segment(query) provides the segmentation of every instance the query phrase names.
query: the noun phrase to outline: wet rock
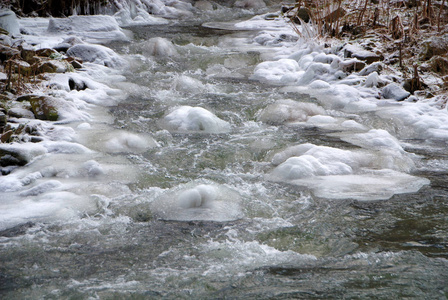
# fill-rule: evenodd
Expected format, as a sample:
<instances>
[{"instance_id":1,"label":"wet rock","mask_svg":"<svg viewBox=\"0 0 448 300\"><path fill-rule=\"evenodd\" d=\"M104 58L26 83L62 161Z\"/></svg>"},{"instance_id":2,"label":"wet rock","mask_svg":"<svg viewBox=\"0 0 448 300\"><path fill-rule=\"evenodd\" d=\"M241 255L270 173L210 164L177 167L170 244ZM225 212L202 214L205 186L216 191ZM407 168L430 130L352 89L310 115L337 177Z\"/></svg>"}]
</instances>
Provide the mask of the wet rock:
<instances>
[{"instance_id":1,"label":"wet rock","mask_svg":"<svg viewBox=\"0 0 448 300\"><path fill-rule=\"evenodd\" d=\"M352 54L352 57L364 61L368 64L372 64L371 63L380 61L384 58L383 57L382 55L379 55L369 51L360 51L362 52L357 52Z\"/></svg>"},{"instance_id":2,"label":"wet rock","mask_svg":"<svg viewBox=\"0 0 448 300\"><path fill-rule=\"evenodd\" d=\"M377 72L379 75L383 68L383 67L381 63L380 62L376 62L369 65L362 69L359 73L359 75L364 76L366 76L374 72Z\"/></svg>"},{"instance_id":3,"label":"wet rock","mask_svg":"<svg viewBox=\"0 0 448 300\"><path fill-rule=\"evenodd\" d=\"M87 89L88 87L85 82L77 80L75 80L72 78L70 78L68 83L69 83L70 90L76 90L78 91Z\"/></svg>"},{"instance_id":4,"label":"wet rock","mask_svg":"<svg viewBox=\"0 0 448 300\"><path fill-rule=\"evenodd\" d=\"M295 12L290 17L293 22L297 24L299 24L302 22L299 20L305 21L303 22L309 23L311 19L311 13L309 9L303 7L301 8L300 8Z\"/></svg>"},{"instance_id":5,"label":"wet rock","mask_svg":"<svg viewBox=\"0 0 448 300\"><path fill-rule=\"evenodd\" d=\"M442 36L434 36L423 42L423 49L421 53L421 56L423 60L428 60L434 56L446 54L448 53L448 34L446 34Z\"/></svg>"},{"instance_id":6,"label":"wet rock","mask_svg":"<svg viewBox=\"0 0 448 300\"><path fill-rule=\"evenodd\" d=\"M46 48L42 49L36 50L36 55L43 57L49 57L56 54L60 54L56 50L48 48Z\"/></svg>"},{"instance_id":7,"label":"wet rock","mask_svg":"<svg viewBox=\"0 0 448 300\"><path fill-rule=\"evenodd\" d=\"M364 62L354 59L350 59L352 60L341 61L339 64L339 66L343 72L348 72L346 73L354 72L362 70L365 66L366 65Z\"/></svg>"},{"instance_id":8,"label":"wet rock","mask_svg":"<svg viewBox=\"0 0 448 300\"><path fill-rule=\"evenodd\" d=\"M7 121L7 117L4 112L0 112L0 127L2 127L6 125Z\"/></svg>"},{"instance_id":9,"label":"wet rock","mask_svg":"<svg viewBox=\"0 0 448 300\"><path fill-rule=\"evenodd\" d=\"M0 45L0 61L4 62L4 61L8 60L14 56L20 56L20 51L16 49L4 45Z\"/></svg>"},{"instance_id":10,"label":"wet rock","mask_svg":"<svg viewBox=\"0 0 448 300\"><path fill-rule=\"evenodd\" d=\"M55 121L58 120L58 111L55 105L55 101L51 98L46 96L31 96L29 101L31 105L32 110L34 114L35 118L43 120Z\"/></svg>"},{"instance_id":11,"label":"wet rock","mask_svg":"<svg viewBox=\"0 0 448 300\"><path fill-rule=\"evenodd\" d=\"M36 70L38 74L43 73L63 73L68 71L67 66L67 64L60 61L53 60L50 60L46 61L41 61L37 66Z\"/></svg>"},{"instance_id":12,"label":"wet rock","mask_svg":"<svg viewBox=\"0 0 448 300\"><path fill-rule=\"evenodd\" d=\"M22 166L27 165L28 161L27 157L22 154L21 152L12 150L13 149L7 149L3 147L0 144L0 165L1 167L14 166Z\"/></svg>"},{"instance_id":13,"label":"wet rock","mask_svg":"<svg viewBox=\"0 0 448 300\"><path fill-rule=\"evenodd\" d=\"M67 63L71 64L72 67L76 69L79 69L83 67L82 64L82 60L74 58L75 57L69 57L64 60L67 61Z\"/></svg>"},{"instance_id":14,"label":"wet rock","mask_svg":"<svg viewBox=\"0 0 448 300\"><path fill-rule=\"evenodd\" d=\"M400 86L395 83L390 83L392 84L389 84L383 88L382 93L383 98L388 99L393 99L397 101L401 101L405 99L410 96L410 93Z\"/></svg>"}]
</instances>

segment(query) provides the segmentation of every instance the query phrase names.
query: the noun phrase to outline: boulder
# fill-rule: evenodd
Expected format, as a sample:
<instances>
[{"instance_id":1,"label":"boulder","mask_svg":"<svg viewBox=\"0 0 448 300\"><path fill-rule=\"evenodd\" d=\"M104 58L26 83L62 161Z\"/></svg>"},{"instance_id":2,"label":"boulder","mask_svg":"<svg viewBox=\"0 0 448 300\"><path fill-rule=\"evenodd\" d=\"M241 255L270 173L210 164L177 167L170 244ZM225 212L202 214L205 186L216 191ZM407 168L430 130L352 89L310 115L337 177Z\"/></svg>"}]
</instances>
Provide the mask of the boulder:
<instances>
[{"instance_id":1,"label":"boulder","mask_svg":"<svg viewBox=\"0 0 448 300\"><path fill-rule=\"evenodd\" d=\"M32 110L34 114L35 118L43 120L55 121L59 119L58 110L56 107L56 103L54 99L46 96L40 96L30 95L29 101L31 105Z\"/></svg>"},{"instance_id":2,"label":"boulder","mask_svg":"<svg viewBox=\"0 0 448 300\"><path fill-rule=\"evenodd\" d=\"M6 113L0 112L0 127L4 127L6 125L7 121L7 116L4 114Z\"/></svg>"},{"instance_id":3,"label":"boulder","mask_svg":"<svg viewBox=\"0 0 448 300\"><path fill-rule=\"evenodd\" d=\"M21 50L21 58L25 61L30 64L32 64L36 62L36 59L34 58L37 52L31 49L27 49L23 48Z\"/></svg>"},{"instance_id":4,"label":"boulder","mask_svg":"<svg viewBox=\"0 0 448 300\"><path fill-rule=\"evenodd\" d=\"M424 60L428 60L430 59L434 56L447 54L448 52L448 34L446 34L442 36L434 36L423 42L423 45L421 53L421 58Z\"/></svg>"},{"instance_id":5,"label":"boulder","mask_svg":"<svg viewBox=\"0 0 448 300\"><path fill-rule=\"evenodd\" d=\"M411 95L410 92L406 91L403 87L400 86L395 83L391 83L389 84L383 88L382 93L383 98L388 99L393 99L397 101L401 101L405 99Z\"/></svg>"},{"instance_id":6,"label":"boulder","mask_svg":"<svg viewBox=\"0 0 448 300\"><path fill-rule=\"evenodd\" d=\"M13 65L13 68L15 72L20 74L24 76L30 76L32 73L32 68L30 64L25 61L21 60L14 60L12 61Z\"/></svg>"},{"instance_id":7,"label":"boulder","mask_svg":"<svg viewBox=\"0 0 448 300\"><path fill-rule=\"evenodd\" d=\"M67 67L69 66L65 63L61 61L51 60L43 60L38 63L36 69L36 73L40 74L41 73L63 73L68 71Z\"/></svg>"},{"instance_id":8,"label":"boulder","mask_svg":"<svg viewBox=\"0 0 448 300\"><path fill-rule=\"evenodd\" d=\"M432 71L438 73L442 75L448 75L448 60L446 57L438 56L434 56L436 57L432 57L429 63Z\"/></svg>"}]
</instances>

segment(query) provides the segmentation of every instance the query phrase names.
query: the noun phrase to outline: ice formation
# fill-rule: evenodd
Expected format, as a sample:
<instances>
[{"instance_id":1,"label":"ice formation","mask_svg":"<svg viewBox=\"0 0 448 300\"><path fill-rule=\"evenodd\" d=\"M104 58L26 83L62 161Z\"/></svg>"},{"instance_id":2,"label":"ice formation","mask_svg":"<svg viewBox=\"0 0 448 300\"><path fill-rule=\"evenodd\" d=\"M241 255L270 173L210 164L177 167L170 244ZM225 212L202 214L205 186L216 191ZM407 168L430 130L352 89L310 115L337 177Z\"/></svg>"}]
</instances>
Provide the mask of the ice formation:
<instances>
[{"instance_id":1,"label":"ice formation","mask_svg":"<svg viewBox=\"0 0 448 300\"><path fill-rule=\"evenodd\" d=\"M177 132L192 132L215 133L225 133L230 131L231 127L229 123L219 118L209 111L201 107L181 106L166 115L162 122L162 127L166 127L167 130Z\"/></svg>"}]
</instances>

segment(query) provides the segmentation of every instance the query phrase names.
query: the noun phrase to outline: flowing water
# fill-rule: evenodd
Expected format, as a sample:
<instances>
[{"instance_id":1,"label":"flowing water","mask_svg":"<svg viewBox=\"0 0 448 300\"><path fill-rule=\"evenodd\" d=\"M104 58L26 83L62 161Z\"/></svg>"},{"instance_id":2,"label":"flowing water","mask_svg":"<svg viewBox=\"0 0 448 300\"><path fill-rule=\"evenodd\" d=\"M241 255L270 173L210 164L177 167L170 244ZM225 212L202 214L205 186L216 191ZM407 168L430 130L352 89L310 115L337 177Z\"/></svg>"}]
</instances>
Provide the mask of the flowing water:
<instances>
[{"instance_id":1,"label":"flowing water","mask_svg":"<svg viewBox=\"0 0 448 300\"><path fill-rule=\"evenodd\" d=\"M4 299L211 299L224 298L247 299L367 299L403 298L418 299L446 299L448 295L448 224L447 153L442 140L429 146L420 140L406 140L405 151L421 155L411 175L429 179L431 183L413 192L396 194L381 201L320 195L318 189L306 185L268 179L274 167L271 162L275 154L292 145L310 144L358 152L359 147L342 139L337 128L330 129L317 126L293 126L260 122L260 111L278 100L287 99L305 103L317 103L316 99L306 94L286 92L280 88L249 79L256 65L267 57L262 48L249 47L247 42L256 32L209 29L195 23L131 28L135 36L133 43L117 43L112 47L132 62L124 74L126 80L114 83L114 87L124 90L128 97L107 109L111 119L103 124L114 130L152 136L159 145L143 151L90 154L97 161L110 167L108 175L99 179L59 178L64 184L80 181L80 185L69 190L73 194L89 194L95 206L79 217L61 220L35 219L1 231L0 296ZM215 132L173 130L162 119L175 108L183 106L206 108L228 124ZM175 43L177 55L170 57L149 56L144 53L145 45L151 37L163 37ZM368 112L347 115L333 110L334 115L393 132L395 125ZM85 145L91 148L104 131L99 130ZM176 208L179 199L187 199ZM199 196L201 203L192 204Z\"/></svg>"}]
</instances>

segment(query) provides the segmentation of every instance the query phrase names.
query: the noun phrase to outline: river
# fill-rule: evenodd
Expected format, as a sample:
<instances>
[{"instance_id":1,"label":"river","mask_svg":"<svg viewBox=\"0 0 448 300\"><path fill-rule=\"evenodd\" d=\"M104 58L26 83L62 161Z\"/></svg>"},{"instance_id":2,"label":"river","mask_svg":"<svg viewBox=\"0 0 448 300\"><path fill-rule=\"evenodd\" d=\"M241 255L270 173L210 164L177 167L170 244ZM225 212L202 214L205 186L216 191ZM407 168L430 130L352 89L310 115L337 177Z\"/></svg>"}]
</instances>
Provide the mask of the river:
<instances>
[{"instance_id":1,"label":"river","mask_svg":"<svg viewBox=\"0 0 448 300\"><path fill-rule=\"evenodd\" d=\"M53 203L64 197L77 205L49 211L53 214L67 214L58 219L35 214L0 232L0 295L5 299L356 299L406 298L411 299L446 299L448 295L448 224L447 153L444 139L428 141L404 130L388 111L394 104L385 104L377 109L358 109L323 103L322 96L300 90L252 77L261 62L272 59L275 48L254 44L252 39L260 33L255 30L235 30L218 22L202 27L203 19L162 25L128 27L135 34L131 43L117 42L107 45L128 59L129 65L110 86L126 93L120 101L89 111L95 116L90 133L83 133L83 121L69 125L77 130L79 143L96 151L72 155L61 153L48 155L25 167L27 174L40 170L49 163L66 165L67 171L36 179L39 183L58 180L58 193L11 193L10 208L18 201L14 217L20 219L20 210L30 204L39 209L39 203ZM150 141L146 144L135 138L139 151L128 151L111 145L124 133ZM172 55L159 55L151 50L156 36L174 43L162 49L175 49ZM76 168L85 161L98 163L102 168L97 176L86 175ZM108 133L109 144L100 144ZM284 121L285 111L293 116ZM313 167L294 169L307 164Z\"/></svg>"}]
</instances>

